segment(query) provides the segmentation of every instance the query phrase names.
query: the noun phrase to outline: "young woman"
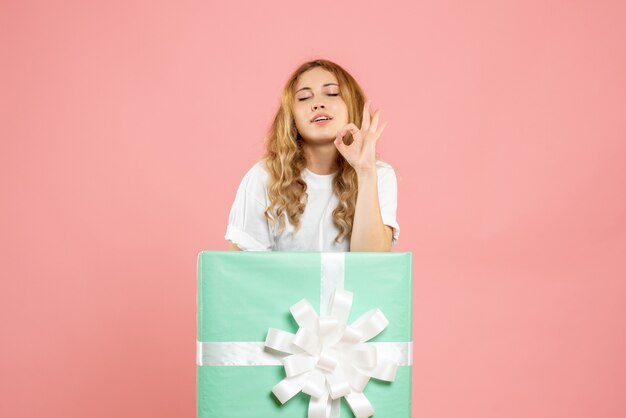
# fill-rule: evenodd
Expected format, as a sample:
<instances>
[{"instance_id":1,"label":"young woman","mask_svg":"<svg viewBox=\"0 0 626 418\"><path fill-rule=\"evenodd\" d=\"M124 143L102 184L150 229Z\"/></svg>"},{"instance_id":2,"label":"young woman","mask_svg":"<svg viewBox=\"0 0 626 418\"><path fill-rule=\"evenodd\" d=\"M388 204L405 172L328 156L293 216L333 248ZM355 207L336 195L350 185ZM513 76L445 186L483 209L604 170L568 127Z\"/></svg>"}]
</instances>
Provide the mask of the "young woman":
<instances>
[{"instance_id":1,"label":"young woman","mask_svg":"<svg viewBox=\"0 0 626 418\"><path fill-rule=\"evenodd\" d=\"M265 156L248 170L240 184L230 213L225 239L230 241L228 249L262 251L311 251L330 252L363 251L376 252L389 251L396 242L400 231L396 218L397 198L397 180L393 167L377 158L375 147L387 123L379 124L380 110L370 115L370 102L365 102L363 91L351 75L338 65L330 61L319 59L302 64L291 76L283 89L281 103L267 136Z\"/></svg>"}]
</instances>

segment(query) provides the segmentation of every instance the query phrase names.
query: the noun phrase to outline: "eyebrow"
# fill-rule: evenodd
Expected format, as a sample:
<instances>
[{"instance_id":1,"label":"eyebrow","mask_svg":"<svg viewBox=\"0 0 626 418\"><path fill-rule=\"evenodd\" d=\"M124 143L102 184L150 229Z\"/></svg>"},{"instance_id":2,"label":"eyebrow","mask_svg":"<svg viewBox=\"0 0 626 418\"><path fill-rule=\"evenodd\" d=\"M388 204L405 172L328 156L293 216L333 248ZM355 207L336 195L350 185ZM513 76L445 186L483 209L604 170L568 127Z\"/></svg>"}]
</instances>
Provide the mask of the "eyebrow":
<instances>
[{"instance_id":1,"label":"eyebrow","mask_svg":"<svg viewBox=\"0 0 626 418\"><path fill-rule=\"evenodd\" d=\"M334 83L327 83L322 86L323 87L324 87L332 85L338 86L338 84ZM311 90L311 88L309 87L303 87L301 88L294 93L297 93L302 90L306 89Z\"/></svg>"}]
</instances>

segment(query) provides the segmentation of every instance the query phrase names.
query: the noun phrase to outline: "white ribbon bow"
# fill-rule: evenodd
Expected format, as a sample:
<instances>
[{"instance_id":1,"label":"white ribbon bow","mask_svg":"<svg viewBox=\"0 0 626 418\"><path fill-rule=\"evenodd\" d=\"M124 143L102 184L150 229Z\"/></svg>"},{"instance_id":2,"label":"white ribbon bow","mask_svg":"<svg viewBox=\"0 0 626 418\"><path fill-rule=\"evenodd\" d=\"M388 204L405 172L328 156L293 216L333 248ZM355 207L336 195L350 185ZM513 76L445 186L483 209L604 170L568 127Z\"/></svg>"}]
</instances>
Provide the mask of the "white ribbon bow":
<instances>
[{"instance_id":1,"label":"white ribbon bow","mask_svg":"<svg viewBox=\"0 0 626 418\"><path fill-rule=\"evenodd\" d=\"M272 391L282 405L301 391L311 396L308 412L308 418L329 418L332 411L338 417L339 401L332 402L344 396L355 417L366 418L374 415L374 409L366 396L362 393L370 378L394 382L398 363L384 359L374 343L366 343L385 329L389 322L380 309L376 308L364 313L350 325L347 324L352 304L352 293L347 290L336 288L330 306L330 315L318 317L314 309L306 299L302 299L289 309L300 328L295 334L272 328L268 330L265 345L267 351L274 350L282 354L290 354L282 358L287 377L274 386Z\"/></svg>"}]
</instances>

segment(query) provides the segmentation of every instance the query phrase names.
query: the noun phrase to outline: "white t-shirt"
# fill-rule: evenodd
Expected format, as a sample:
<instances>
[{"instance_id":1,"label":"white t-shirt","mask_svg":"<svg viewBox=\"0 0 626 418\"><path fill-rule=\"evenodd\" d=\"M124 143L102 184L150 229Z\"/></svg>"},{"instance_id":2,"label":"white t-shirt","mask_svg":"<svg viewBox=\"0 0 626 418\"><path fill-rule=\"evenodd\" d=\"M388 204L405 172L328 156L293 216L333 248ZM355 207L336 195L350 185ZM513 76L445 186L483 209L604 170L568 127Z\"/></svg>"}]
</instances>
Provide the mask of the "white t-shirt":
<instances>
[{"instance_id":1,"label":"white t-shirt","mask_svg":"<svg viewBox=\"0 0 626 418\"><path fill-rule=\"evenodd\" d=\"M342 242L338 243L333 242L339 231L332 221L332 212L339 203L339 199L332 189L332 181L336 173L321 176L305 168L302 173L307 186L308 198L304 212L300 215L301 229L293 236L294 227L285 215L285 229L281 235L277 235L278 224L273 225L265 218L264 211L270 204L267 188L269 175L262 160L254 164L244 176L238 188L229 216L225 239L237 244L240 249L246 251L308 251L331 252L349 252L349 237L344 237ZM396 244L400 231L396 218L397 202L397 181L395 171L388 163L378 160L377 167L379 204L383 223L393 228L392 246Z\"/></svg>"}]
</instances>

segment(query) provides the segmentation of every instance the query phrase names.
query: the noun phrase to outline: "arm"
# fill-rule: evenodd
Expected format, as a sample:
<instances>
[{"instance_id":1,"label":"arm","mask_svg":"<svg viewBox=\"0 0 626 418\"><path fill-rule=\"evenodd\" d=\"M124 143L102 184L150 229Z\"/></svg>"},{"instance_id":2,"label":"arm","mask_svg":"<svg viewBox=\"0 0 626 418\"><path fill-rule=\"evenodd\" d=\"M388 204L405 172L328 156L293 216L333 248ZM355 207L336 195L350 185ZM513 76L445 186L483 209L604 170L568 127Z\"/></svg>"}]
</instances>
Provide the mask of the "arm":
<instances>
[{"instance_id":1,"label":"arm","mask_svg":"<svg viewBox=\"0 0 626 418\"><path fill-rule=\"evenodd\" d=\"M350 245L350 251L373 252L391 252L392 228L383 224L379 203L378 190L378 181L376 169L363 171L358 172L358 192L353 223Z\"/></svg>"},{"instance_id":2,"label":"arm","mask_svg":"<svg viewBox=\"0 0 626 418\"><path fill-rule=\"evenodd\" d=\"M228 243L228 250L241 251L241 249L235 244L231 241L227 241Z\"/></svg>"},{"instance_id":3,"label":"arm","mask_svg":"<svg viewBox=\"0 0 626 418\"><path fill-rule=\"evenodd\" d=\"M265 174L260 163L256 163L246 174L241 181L228 217L228 222L224 238L227 242L228 250L242 251L259 250L270 251L273 245L273 238L267 220L264 215L265 205L264 201L265 197L266 183Z\"/></svg>"},{"instance_id":4,"label":"arm","mask_svg":"<svg viewBox=\"0 0 626 418\"><path fill-rule=\"evenodd\" d=\"M393 242L393 229L383 223L379 199L378 178L375 149L378 140L388 122L385 122L379 129L378 125L380 110L376 111L370 124L369 99L364 105L361 129L353 123L349 123L337 133L334 143L338 150L355 170L358 177L358 191L350 242L350 251L373 252L390 252ZM352 133L353 142L347 146L343 141L343 137L348 132Z\"/></svg>"}]
</instances>

